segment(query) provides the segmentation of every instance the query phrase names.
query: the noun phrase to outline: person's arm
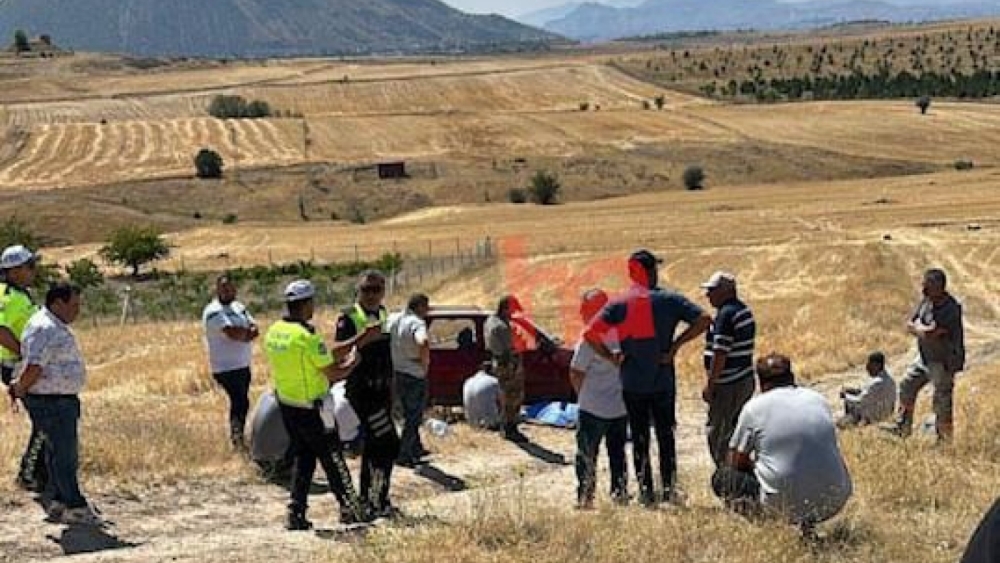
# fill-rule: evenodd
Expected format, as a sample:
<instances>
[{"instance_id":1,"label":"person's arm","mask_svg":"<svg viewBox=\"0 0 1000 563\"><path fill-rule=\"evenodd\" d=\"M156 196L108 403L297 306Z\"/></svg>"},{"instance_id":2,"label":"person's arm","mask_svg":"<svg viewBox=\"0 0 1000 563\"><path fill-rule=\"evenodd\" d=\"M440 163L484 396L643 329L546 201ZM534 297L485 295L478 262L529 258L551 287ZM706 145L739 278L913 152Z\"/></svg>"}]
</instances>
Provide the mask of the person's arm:
<instances>
[{"instance_id":1,"label":"person's arm","mask_svg":"<svg viewBox=\"0 0 1000 563\"><path fill-rule=\"evenodd\" d=\"M725 367L726 361L735 337L735 329L729 309L724 309L717 316L713 323L712 342L712 357L707 376L707 380L702 396L706 402L711 401L715 391L715 387Z\"/></svg>"},{"instance_id":2,"label":"person's arm","mask_svg":"<svg viewBox=\"0 0 1000 563\"><path fill-rule=\"evenodd\" d=\"M739 416L737 424L730 441L726 462L729 466L743 472L751 472L755 468L751 453L755 446L755 435L752 410L745 406Z\"/></svg>"},{"instance_id":3,"label":"person's arm","mask_svg":"<svg viewBox=\"0 0 1000 563\"><path fill-rule=\"evenodd\" d=\"M425 373L429 373L431 360L430 349L430 343L426 323L425 321L421 321L416 327L413 334L413 338L419 350L419 356L422 367Z\"/></svg>"},{"instance_id":4,"label":"person's arm","mask_svg":"<svg viewBox=\"0 0 1000 563\"><path fill-rule=\"evenodd\" d=\"M19 377L12 384L13 395L18 398L24 398L42 375L42 368L37 364L32 363L27 365Z\"/></svg>"},{"instance_id":5,"label":"person's arm","mask_svg":"<svg viewBox=\"0 0 1000 563\"><path fill-rule=\"evenodd\" d=\"M608 333L623 322L627 311L625 303L613 303L606 306L591 322L585 329L582 337L592 348L595 353L605 359L620 366L624 359L622 352L610 350L605 341Z\"/></svg>"},{"instance_id":6,"label":"person's arm","mask_svg":"<svg viewBox=\"0 0 1000 563\"><path fill-rule=\"evenodd\" d=\"M345 360L339 363L335 362L328 365L322 368L323 373L331 384L336 383L347 378L354 369L360 362L360 355L356 348L347 354Z\"/></svg>"},{"instance_id":7,"label":"person's arm","mask_svg":"<svg viewBox=\"0 0 1000 563\"><path fill-rule=\"evenodd\" d=\"M17 356L21 356L21 349L20 342L7 326L0 326L0 345L8 350Z\"/></svg>"},{"instance_id":8,"label":"person's arm","mask_svg":"<svg viewBox=\"0 0 1000 563\"><path fill-rule=\"evenodd\" d=\"M375 340L381 336L381 327L377 324L370 324L365 329L360 332L357 331L351 318L345 314L341 314L336 323L336 334L332 349L335 351L349 350L355 347L361 348Z\"/></svg>"}]
</instances>

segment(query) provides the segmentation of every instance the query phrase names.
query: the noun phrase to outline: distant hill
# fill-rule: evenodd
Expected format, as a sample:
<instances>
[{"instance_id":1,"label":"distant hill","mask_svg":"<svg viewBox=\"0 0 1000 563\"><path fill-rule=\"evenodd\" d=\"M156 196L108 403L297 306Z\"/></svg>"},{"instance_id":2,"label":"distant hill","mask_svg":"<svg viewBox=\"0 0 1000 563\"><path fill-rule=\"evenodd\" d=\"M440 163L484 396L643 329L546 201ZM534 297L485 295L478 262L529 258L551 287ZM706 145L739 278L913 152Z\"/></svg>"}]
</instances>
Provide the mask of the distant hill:
<instances>
[{"instance_id":1,"label":"distant hill","mask_svg":"<svg viewBox=\"0 0 1000 563\"><path fill-rule=\"evenodd\" d=\"M584 2L571 2L538 10L514 17L515 20L530 26L543 28L549 23L563 18L584 4ZM644 0L602 0L597 4L618 8L623 8L634 7L642 3Z\"/></svg>"},{"instance_id":2,"label":"distant hill","mask_svg":"<svg viewBox=\"0 0 1000 563\"><path fill-rule=\"evenodd\" d=\"M779 29L810 28L861 20L879 20L893 22L915 22L957 18L990 16L1000 14L1000 0L963 0L944 2L887 2L876 0L819 0L790 3L773 0L647 0L640 5L630 8L618 8L590 2L582 4L561 18L544 24L546 29L577 40L594 41L686 30Z\"/></svg>"},{"instance_id":3,"label":"distant hill","mask_svg":"<svg viewBox=\"0 0 1000 563\"><path fill-rule=\"evenodd\" d=\"M335 54L401 53L509 48L550 42L560 39L554 35L496 15L469 15L434 0L8 0L0 3L0 33L12 34L14 29L24 29L31 34L47 34L67 48L90 51L116 52L147 56L249 57Z\"/></svg>"}]
</instances>

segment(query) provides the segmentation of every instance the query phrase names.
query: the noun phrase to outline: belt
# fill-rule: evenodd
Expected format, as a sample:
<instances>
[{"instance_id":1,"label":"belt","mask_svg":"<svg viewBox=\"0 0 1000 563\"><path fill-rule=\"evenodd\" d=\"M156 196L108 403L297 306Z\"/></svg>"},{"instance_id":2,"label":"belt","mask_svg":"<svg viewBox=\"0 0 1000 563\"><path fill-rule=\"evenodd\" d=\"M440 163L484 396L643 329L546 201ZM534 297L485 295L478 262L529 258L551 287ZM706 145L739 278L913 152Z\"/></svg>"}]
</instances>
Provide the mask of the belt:
<instances>
[{"instance_id":1,"label":"belt","mask_svg":"<svg viewBox=\"0 0 1000 563\"><path fill-rule=\"evenodd\" d=\"M52 401L78 398L78 395L74 394L32 394L28 393L27 397L33 399L45 401Z\"/></svg>"}]
</instances>

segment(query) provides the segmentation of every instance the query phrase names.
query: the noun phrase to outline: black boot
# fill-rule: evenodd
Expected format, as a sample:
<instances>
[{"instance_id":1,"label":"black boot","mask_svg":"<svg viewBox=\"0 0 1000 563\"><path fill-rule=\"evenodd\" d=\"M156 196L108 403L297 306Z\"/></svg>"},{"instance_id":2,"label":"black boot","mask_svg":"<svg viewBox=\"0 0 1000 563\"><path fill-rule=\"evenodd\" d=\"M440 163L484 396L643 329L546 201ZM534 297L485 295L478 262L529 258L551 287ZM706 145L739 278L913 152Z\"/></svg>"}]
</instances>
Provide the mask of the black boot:
<instances>
[{"instance_id":1,"label":"black boot","mask_svg":"<svg viewBox=\"0 0 1000 563\"><path fill-rule=\"evenodd\" d=\"M293 510L289 510L286 526L286 529L290 531L306 531L313 528L312 522L307 519L304 512Z\"/></svg>"}]
</instances>

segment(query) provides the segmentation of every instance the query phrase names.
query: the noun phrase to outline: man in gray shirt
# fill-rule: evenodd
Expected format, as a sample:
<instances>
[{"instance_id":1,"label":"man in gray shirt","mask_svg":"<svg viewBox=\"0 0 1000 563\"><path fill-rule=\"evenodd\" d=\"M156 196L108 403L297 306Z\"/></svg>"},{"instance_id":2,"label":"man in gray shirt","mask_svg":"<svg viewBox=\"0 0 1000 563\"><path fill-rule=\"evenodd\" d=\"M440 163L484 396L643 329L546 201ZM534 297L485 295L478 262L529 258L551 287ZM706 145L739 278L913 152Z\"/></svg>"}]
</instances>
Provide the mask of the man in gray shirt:
<instances>
[{"instance_id":1,"label":"man in gray shirt","mask_svg":"<svg viewBox=\"0 0 1000 563\"><path fill-rule=\"evenodd\" d=\"M415 467L429 452L422 444L419 432L427 402L427 374L430 362L430 354L426 318L430 310L429 298L423 294L415 294L409 298L406 310L400 315L395 315L388 320L390 346L394 375L395 397L403 413L404 424L397 464L406 467Z\"/></svg>"},{"instance_id":2,"label":"man in gray shirt","mask_svg":"<svg viewBox=\"0 0 1000 563\"><path fill-rule=\"evenodd\" d=\"M833 417L824 397L813 390L797 387L789 358L772 354L757 362L756 370L762 392L744 406L732 438L727 463L716 471L712 481L715 493L731 507L743 513L773 515L801 527L804 532L810 532L814 525L832 518L843 508L853 491L851 479L838 445Z\"/></svg>"},{"instance_id":3,"label":"man in gray shirt","mask_svg":"<svg viewBox=\"0 0 1000 563\"><path fill-rule=\"evenodd\" d=\"M491 430L497 429L501 426L500 403L500 387L499 380L491 374L493 362L487 361L482 364L480 371L463 382L463 406L466 419L469 424L475 427Z\"/></svg>"},{"instance_id":4,"label":"man in gray shirt","mask_svg":"<svg viewBox=\"0 0 1000 563\"><path fill-rule=\"evenodd\" d=\"M885 355L881 352L874 352L869 355L866 368L870 379L860 388L846 388L841 391L840 395L844 403L845 414L838 422L838 427L845 428L853 426L873 424L885 420L891 416L895 408L897 388L895 381L887 371L885 367Z\"/></svg>"},{"instance_id":5,"label":"man in gray shirt","mask_svg":"<svg viewBox=\"0 0 1000 563\"><path fill-rule=\"evenodd\" d=\"M955 298L947 292L947 278L945 272L939 269L930 269L923 276L923 298L912 315L907 327L909 333L917 338L919 354L910 365L900 384L899 403L899 413L896 421L883 429L902 437L908 437L912 430L914 408L920 390L929 382L934 386L933 403L938 441L950 441L953 434L953 394L955 374L964 369L965 355L962 307Z\"/></svg>"}]
</instances>

